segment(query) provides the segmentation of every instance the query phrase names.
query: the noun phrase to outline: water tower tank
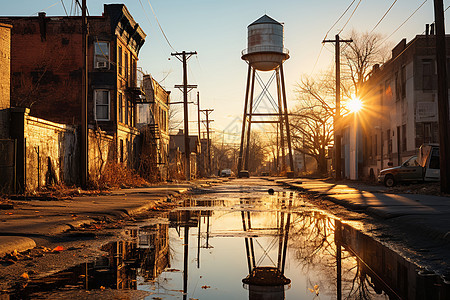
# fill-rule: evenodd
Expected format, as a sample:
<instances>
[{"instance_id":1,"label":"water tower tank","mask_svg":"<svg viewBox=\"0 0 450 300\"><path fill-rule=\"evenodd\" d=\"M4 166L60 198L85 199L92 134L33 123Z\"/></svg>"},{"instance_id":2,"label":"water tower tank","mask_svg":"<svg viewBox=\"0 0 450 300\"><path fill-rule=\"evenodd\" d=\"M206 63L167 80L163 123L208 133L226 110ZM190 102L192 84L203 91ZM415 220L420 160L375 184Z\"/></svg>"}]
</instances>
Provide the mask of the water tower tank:
<instances>
[{"instance_id":1,"label":"water tower tank","mask_svg":"<svg viewBox=\"0 0 450 300\"><path fill-rule=\"evenodd\" d=\"M275 20L266 15L265 15L260 18L248 26L248 48L242 52L242 59L246 60L256 69L262 71L268 71L276 69L283 61L289 58L288 50L284 48L283 42L284 38L283 33L283 25Z\"/></svg>"}]
</instances>

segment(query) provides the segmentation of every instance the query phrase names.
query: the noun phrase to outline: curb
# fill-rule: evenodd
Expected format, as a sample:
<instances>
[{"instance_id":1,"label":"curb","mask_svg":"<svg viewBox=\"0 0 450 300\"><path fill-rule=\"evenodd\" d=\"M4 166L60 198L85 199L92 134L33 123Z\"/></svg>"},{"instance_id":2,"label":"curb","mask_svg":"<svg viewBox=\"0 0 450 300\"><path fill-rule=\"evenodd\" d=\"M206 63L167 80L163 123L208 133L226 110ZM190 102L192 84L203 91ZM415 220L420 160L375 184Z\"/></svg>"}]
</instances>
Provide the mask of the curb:
<instances>
[{"instance_id":1,"label":"curb","mask_svg":"<svg viewBox=\"0 0 450 300\"><path fill-rule=\"evenodd\" d=\"M30 238L19 236L0 236L0 256L10 253L16 250L19 252L25 251L33 248L37 246L36 245L35 241Z\"/></svg>"}]
</instances>

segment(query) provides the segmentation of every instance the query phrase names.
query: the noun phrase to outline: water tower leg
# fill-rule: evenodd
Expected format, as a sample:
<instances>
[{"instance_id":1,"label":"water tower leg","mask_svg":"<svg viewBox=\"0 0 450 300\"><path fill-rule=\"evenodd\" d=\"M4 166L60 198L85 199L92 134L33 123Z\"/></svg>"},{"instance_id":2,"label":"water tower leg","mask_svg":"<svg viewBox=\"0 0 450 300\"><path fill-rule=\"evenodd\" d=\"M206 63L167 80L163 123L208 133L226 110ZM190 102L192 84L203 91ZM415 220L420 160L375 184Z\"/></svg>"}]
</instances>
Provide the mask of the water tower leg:
<instances>
[{"instance_id":1,"label":"water tower leg","mask_svg":"<svg viewBox=\"0 0 450 300\"><path fill-rule=\"evenodd\" d=\"M285 84L284 77L283 64L280 64L280 68L281 82L283 98L284 112L285 116L284 117L285 122L287 139L288 145L289 154L290 166L291 171L294 171L294 164L292 152L291 141L290 129L289 125L288 116L287 101L286 97Z\"/></svg>"},{"instance_id":2,"label":"water tower leg","mask_svg":"<svg viewBox=\"0 0 450 300\"><path fill-rule=\"evenodd\" d=\"M243 161L243 150L245 133L246 123L247 110L248 102L248 98L250 86L251 74L252 69L250 64L249 63L248 68L247 83L246 88L243 117L242 122L242 129L240 147L238 161L238 165L237 169L238 175L239 178L239 173L242 169Z\"/></svg>"},{"instance_id":3,"label":"water tower leg","mask_svg":"<svg viewBox=\"0 0 450 300\"><path fill-rule=\"evenodd\" d=\"M254 90L255 74L256 70L253 68L251 81L249 109L248 110L248 127L247 134L246 147L246 151L244 163L245 170L248 170L249 162L250 139L251 137L251 123L253 108L253 98Z\"/></svg>"},{"instance_id":4,"label":"water tower leg","mask_svg":"<svg viewBox=\"0 0 450 300\"><path fill-rule=\"evenodd\" d=\"M283 115L282 94L280 82L280 69L278 68L277 67L276 72L277 89L278 103L279 120L280 128L280 136L281 156L281 160L282 172L286 171L286 157L285 150L283 120L284 115Z\"/></svg>"}]
</instances>

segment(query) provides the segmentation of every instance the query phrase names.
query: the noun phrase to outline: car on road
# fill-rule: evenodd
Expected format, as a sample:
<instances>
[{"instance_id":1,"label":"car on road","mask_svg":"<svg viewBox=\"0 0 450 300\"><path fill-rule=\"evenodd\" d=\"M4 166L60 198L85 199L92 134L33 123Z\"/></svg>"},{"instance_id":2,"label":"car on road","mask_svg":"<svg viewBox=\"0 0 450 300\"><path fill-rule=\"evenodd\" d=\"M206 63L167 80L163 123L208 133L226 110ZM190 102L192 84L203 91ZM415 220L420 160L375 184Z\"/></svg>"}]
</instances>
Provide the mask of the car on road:
<instances>
[{"instance_id":1,"label":"car on road","mask_svg":"<svg viewBox=\"0 0 450 300\"><path fill-rule=\"evenodd\" d=\"M388 187L391 187L401 182L413 182L432 181L436 181L440 179L439 154L439 146L435 144L428 145L422 145L419 150L419 155L412 156L399 166L381 170L378 176L378 182L383 184Z\"/></svg>"},{"instance_id":2,"label":"car on road","mask_svg":"<svg viewBox=\"0 0 450 300\"><path fill-rule=\"evenodd\" d=\"M240 178L245 178L243 177L248 178L249 178L249 174L248 170L241 170L240 172L239 170L238 177Z\"/></svg>"},{"instance_id":3,"label":"car on road","mask_svg":"<svg viewBox=\"0 0 450 300\"><path fill-rule=\"evenodd\" d=\"M223 177L230 177L234 174L233 173L231 169L225 169L221 170L220 176Z\"/></svg>"}]
</instances>

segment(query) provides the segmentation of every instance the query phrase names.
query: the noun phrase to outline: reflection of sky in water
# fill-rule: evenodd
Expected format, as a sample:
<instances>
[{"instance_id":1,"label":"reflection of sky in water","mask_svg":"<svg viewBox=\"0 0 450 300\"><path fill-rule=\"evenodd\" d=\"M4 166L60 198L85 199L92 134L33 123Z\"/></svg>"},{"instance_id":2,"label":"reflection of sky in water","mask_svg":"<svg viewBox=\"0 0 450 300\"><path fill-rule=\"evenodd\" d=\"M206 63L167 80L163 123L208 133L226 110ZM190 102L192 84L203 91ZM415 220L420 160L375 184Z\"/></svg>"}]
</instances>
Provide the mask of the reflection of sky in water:
<instances>
[{"instance_id":1,"label":"reflection of sky in water","mask_svg":"<svg viewBox=\"0 0 450 300\"><path fill-rule=\"evenodd\" d=\"M200 248L200 268L197 268L198 227L190 228L189 250L188 293L187 299L249 299L249 291L244 288L242 281L249 273L248 269L241 214L239 210L229 208L239 206L239 197L223 204L229 209L216 211L210 220L210 232L209 243L213 248ZM307 211L292 214L285 271L285 276L292 280L290 289L285 291L285 299L336 299L336 248L334 244L334 221L315 212ZM184 229L180 229L180 237L175 229L169 229L171 256L171 269L176 269L180 271L164 272L152 283L145 283L137 288L156 293L146 298L160 297L164 299L182 299L183 281L183 259ZM352 293L354 297L362 293L367 293L367 299L386 298L373 292L370 286L360 284L360 277L356 276L356 261L345 250L342 254L343 299ZM257 266L276 266L279 245L277 235L263 235L271 231L264 230L255 232L264 236L253 238ZM263 211L273 208L271 201L276 201L277 196L265 199L258 205L250 205L252 226L254 228L276 228L280 215L278 211ZM206 246L206 217L201 217L201 246ZM314 288L314 284L319 286L319 296L309 290ZM203 196L199 199L211 199L211 196Z\"/></svg>"}]
</instances>

